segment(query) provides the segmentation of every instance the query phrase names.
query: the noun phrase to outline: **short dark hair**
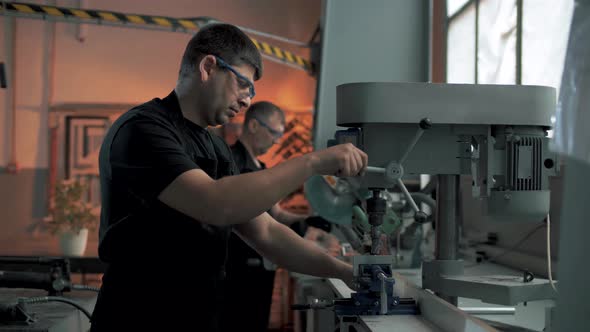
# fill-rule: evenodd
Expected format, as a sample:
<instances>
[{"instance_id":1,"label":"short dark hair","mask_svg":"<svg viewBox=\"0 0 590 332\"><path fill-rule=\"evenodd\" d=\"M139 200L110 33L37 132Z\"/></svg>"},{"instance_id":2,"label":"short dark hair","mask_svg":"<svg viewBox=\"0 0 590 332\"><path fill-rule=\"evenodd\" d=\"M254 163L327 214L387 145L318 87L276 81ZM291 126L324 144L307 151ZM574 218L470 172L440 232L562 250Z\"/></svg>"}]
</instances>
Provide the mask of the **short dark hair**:
<instances>
[{"instance_id":1,"label":"short dark hair","mask_svg":"<svg viewBox=\"0 0 590 332\"><path fill-rule=\"evenodd\" d=\"M193 72L195 68L203 57L209 54L217 56L221 58L230 65L240 65L247 64L255 69L254 80L258 80L262 77L263 67L260 53L253 42L245 33L235 26L228 24L215 23L207 25L200 29L191 39L187 45L181 63L179 75L182 76Z\"/></svg>"},{"instance_id":2,"label":"short dark hair","mask_svg":"<svg viewBox=\"0 0 590 332\"><path fill-rule=\"evenodd\" d=\"M275 113L279 114L282 124L285 125L285 117L284 113L281 108L274 104L270 102L266 101L261 101L253 104L249 107L245 113L244 126L248 124L252 119L259 119L263 121L268 120L271 115Z\"/></svg>"}]
</instances>

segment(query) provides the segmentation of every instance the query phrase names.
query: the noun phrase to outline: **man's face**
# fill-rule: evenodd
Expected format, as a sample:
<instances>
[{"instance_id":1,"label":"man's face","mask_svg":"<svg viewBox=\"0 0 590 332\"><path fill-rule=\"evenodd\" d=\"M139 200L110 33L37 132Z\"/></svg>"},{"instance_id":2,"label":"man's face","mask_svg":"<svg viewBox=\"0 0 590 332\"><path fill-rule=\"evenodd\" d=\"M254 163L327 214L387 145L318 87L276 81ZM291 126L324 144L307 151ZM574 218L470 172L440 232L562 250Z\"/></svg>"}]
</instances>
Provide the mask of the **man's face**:
<instances>
[{"instance_id":1,"label":"man's face","mask_svg":"<svg viewBox=\"0 0 590 332\"><path fill-rule=\"evenodd\" d=\"M241 110L249 107L251 102L251 90L250 85L252 85L255 69L248 65L229 66L225 63L222 67L218 64L216 68L216 78L210 98L209 117L209 125L221 125L227 123L229 119L235 117Z\"/></svg>"},{"instance_id":2,"label":"man's face","mask_svg":"<svg viewBox=\"0 0 590 332\"><path fill-rule=\"evenodd\" d=\"M251 121L256 121L258 125L256 128L255 137L255 147L254 151L257 156L261 155L265 153L275 144L279 142L284 132L284 126L282 122L282 117L278 113L274 112L266 119L263 118L259 119L254 119Z\"/></svg>"}]
</instances>

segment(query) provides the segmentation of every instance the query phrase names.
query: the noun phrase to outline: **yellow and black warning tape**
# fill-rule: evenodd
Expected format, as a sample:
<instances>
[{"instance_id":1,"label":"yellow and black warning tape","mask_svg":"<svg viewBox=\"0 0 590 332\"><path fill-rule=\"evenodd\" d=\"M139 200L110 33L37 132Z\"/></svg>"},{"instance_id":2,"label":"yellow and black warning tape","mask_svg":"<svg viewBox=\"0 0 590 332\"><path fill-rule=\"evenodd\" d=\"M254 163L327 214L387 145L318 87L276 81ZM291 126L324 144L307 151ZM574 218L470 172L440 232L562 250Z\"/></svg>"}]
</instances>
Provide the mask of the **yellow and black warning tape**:
<instances>
[{"instance_id":1,"label":"yellow and black warning tape","mask_svg":"<svg viewBox=\"0 0 590 332\"><path fill-rule=\"evenodd\" d=\"M261 53L270 56L274 57L282 61L293 65L301 68L307 71L312 71L312 66L310 62L300 56L294 54L288 51L283 50L275 46L273 46L265 42L259 41L253 38L251 39Z\"/></svg>"},{"instance_id":2,"label":"yellow and black warning tape","mask_svg":"<svg viewBox=\"0 0 590 332\"><path fill-rule=\"evenodd\" d=\"M192 19L124 13L110 11L89 9L83 9L44 5L7 1L0 1L0 15L78 23L105 25L126 27L147 28L179 32L193 33L205 25L211 22L211 19ZM262 55L273 60L284 63L292 67L311 72L313 67L311 63L302 57L262 41L250 37Z\"/></svg>"},{"instance_id":3,"label":"yellow and black warning tape","mask_svg":"<svg viewBox=\"0 0 590 332\"><path fill-rule=\"evenodd\" d=\"M51 18L72 19L82 21L79 23L114 23L140 25L153 25L169 29L177 29L181 31L187 30L197 30L202 23L195 20L185 19L180 19L169 17L132 14L128 14L110 11L86 9L81 9L53 6L16 2L8 2L2 1L0 4L0 10L4 11L8 14L12 13L21 14L20 16L30 17L36 15L46 18Z\"/></svg>"}]
</instances>

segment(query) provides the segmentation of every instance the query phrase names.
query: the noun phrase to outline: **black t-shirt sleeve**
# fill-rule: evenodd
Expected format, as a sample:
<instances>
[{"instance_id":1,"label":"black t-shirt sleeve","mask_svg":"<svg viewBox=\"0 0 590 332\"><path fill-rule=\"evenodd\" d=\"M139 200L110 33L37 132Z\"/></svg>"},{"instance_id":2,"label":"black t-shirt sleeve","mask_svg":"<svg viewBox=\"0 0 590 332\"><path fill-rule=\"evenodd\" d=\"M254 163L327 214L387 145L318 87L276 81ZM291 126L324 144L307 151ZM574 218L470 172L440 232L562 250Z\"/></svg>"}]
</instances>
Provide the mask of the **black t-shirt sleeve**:
<instances>
[{"instance_id":1,"label":"black t-shirt sleeve","mask_svg":"<svg viewBox=\"0 0 590 332\"><path fill-rule=\"evenodd\" d=\"M135 116L123 124L116 133L110 148L110 159L113 181L124 185L132 195L143 200L147 203L155 201L157 197L176 177L189 170L200 168L185 151L173 127L164 121L144 116Z\"/></svg>"},{"instance_id":2,"label":"black t-shirt sleeve","mask_svg":"<svg viewBox=\"0 0 590 332\"><path fill-rule=\"evenodd\" d=\"M234 170L237 172L234 174L241 174L243 170L244 164L244 162L239 150L235 147L232 147L230 151L232 156Z\"/></svg>"},{"instance_id":3,"label":"black t-shirt sleeve","mask_svg":"<svg viewBox=\"0 0 590 332\"><path fill-rule=\"evenodd\" d=\"M237 165L233 151L231 147L227 143L224 139L219 136L215 135L211 135L213 145L215 146L215 150L219 160L223 162L228 164L227 169L223 176L232 175L239 175L240 171Z\"/></svg>"},{"instance_id":4,"label":"black t-shirt sleeve","mask_svg":"<svg viewBox=\"0 0 590 332\"><path fill-rule=\"evenodd\" d=\"M233 175L237 175L241 174L241 171L238 166L235 160L233 155L231 155L231 150L229 150L230 152L230 154L229 154L231 166L232 172Z\"/></svg>"}]
</instances>

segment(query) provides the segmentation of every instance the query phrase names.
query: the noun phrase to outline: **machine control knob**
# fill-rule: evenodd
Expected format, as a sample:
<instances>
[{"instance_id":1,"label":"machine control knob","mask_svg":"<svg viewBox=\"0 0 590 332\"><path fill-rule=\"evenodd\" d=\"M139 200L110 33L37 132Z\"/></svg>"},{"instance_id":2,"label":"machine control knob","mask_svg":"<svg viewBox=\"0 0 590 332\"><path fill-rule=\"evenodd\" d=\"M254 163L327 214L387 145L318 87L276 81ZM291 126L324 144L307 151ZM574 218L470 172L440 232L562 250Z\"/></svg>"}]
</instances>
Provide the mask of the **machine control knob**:
<instances>
[{"instance_id":1,"label":"machine control knob","mask_svg":"<svg viewBox=\"0 0 590 332\"><path fill-rule=\"evenodd\" d=\"M422 211L419 211L415 213L415 218L414 216L415 221L419 224L423 224L427 222L427 218L428 218L427 214Z\"/></svg>"},{"instance_id":2,"label":"machine control knob","mask_svg":"<svg viewBox=\"0 0 590 332\"><path fill-rule=\"evenodd\" d=\"M430 119L428 118L424 118L420 121L419 125L421 129L426 130L431 128L432 127L432 123Z\"/></svg>"}]
</instances>

